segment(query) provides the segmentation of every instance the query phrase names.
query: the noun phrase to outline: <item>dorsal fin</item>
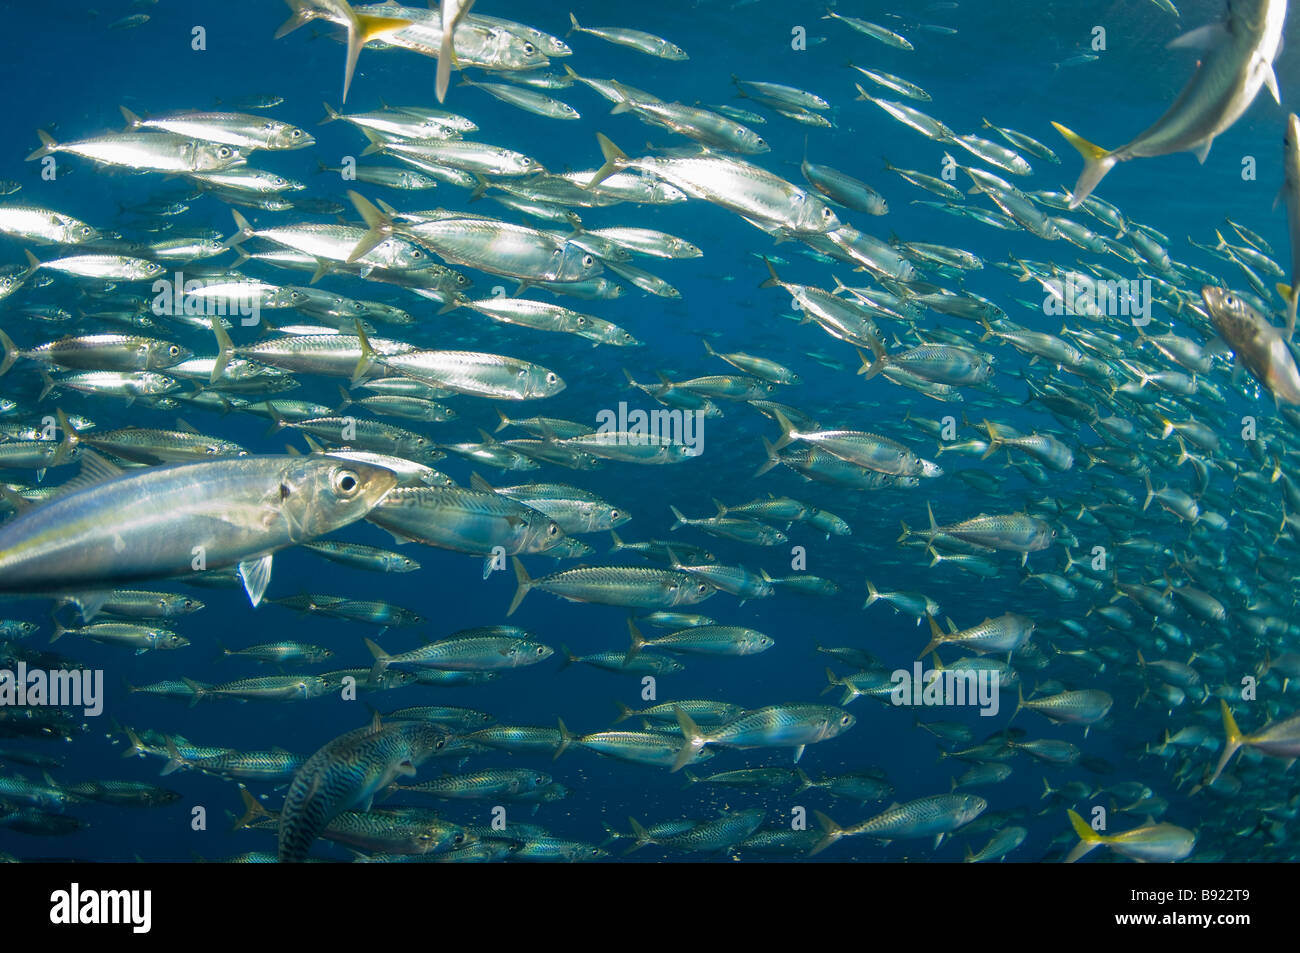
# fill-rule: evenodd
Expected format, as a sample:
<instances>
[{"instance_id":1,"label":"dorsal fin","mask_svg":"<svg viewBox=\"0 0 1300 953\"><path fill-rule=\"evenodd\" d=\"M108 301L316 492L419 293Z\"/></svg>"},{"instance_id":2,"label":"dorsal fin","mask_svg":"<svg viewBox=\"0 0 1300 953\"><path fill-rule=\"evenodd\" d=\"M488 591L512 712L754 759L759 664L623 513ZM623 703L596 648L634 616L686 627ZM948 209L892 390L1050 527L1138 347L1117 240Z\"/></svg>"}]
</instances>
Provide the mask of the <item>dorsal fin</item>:
<instances>
[{"instance_id":1,"label":"dorsal fin","mask_svg":"<svg viewBox=\"0 0 1300 953\"><path fill-rule=\"evenodd\" d=\"M60 487L60 494L71 492L93 486L118 476L126 471L91 449L83 447L80 456L81 469L78 475Z\"/></svg>"},{"instance_id":2,"label":"dorsal fin","mask_svg":"<svg viewBox=\"0 0 1300 953\"><path fill-rule=\"evenodd\" d=\"M483 477L476 472L472 472L470 480L470 486L474 491L489 493L496 493L495 488L490 485Z\"/></svg>"}]
</instances>

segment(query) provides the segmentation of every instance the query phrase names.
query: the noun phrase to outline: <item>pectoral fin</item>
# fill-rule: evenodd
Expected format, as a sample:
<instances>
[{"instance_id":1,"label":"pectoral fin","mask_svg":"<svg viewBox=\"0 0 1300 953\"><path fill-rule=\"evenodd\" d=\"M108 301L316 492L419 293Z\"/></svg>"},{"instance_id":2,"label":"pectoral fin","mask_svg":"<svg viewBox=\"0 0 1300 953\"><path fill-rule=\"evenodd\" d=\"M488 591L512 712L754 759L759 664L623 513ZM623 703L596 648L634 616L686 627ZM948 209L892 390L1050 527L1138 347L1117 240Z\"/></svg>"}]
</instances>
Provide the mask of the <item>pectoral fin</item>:
<instances>
[{"instance_id":1,"label":"pectoral fin","mask_svg":"<svg viewBox=\"0 0 1300 953\"><path fill-rule=\"evenodd\" d=\"M241 562L238 567L238 573L253 607L258 606L270 582L272 571L272 554L268 553L260 558Z\"/></svg>"},{"instance_id":2,"label":"pectoral fin","mask_svg":"<svg viewBox=\"0 0 1300 953\"><path fill-rule=\"evenodd\" d=\"M1223 22L1209 24L1192 30L1176 38L1168 43L1166 49L1181 49L1212 50L1229 39L1229 33Z\"/></svg>"}]
</instances>

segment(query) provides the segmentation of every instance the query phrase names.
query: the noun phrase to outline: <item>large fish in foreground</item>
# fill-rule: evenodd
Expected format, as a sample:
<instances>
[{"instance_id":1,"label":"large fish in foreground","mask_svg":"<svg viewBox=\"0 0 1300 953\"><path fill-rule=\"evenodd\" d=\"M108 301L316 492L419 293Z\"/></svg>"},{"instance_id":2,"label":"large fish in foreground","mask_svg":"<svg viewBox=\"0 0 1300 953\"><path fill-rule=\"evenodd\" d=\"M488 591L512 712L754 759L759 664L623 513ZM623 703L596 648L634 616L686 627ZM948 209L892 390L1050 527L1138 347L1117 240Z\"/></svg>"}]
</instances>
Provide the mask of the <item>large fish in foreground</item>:
<instances>
[{"instance_id":1,"label":"large fish in foreground","mask_svg":"<svg viewBox=\"0 0 1300 953\"><path fill-rule=\"evenodd\" d=\"M1201 294L1215 328L1232 349L1237 360L1268 390L1279 403L1300 404L1300 372L1283 336L1243 298L1224 289L1208 285L1201 288Z\"/></svg>"},{"instance_id":2,"label":"large fish in foreground","mask_svg":"<svg viewBox=\"0 0 1300 953\"><path fill-rule=\"evenodd\" d=\"M200 556L205 570L237 565L249 598L256 606L269 582L274 551L319 537L361 519L395 487L397 477L390 469L324 456L245 456L124 471L88 449L83 451L81 475L68 483L60 496L23 512L0 528L0 594L74 593L85 611L93 611L118 584L192 573Z\"/></svg>"},{"instance_id":3,"label":"large fish in foreground","mask_svg":"<svg viewBox=\"0 0 1300 953\"><path fill-rule=\"evenodd\" d=\"M1287 303L1286 337L1289 341L1294 332L1297 315L1297 305L1300 301L1296 287L1300 280L1300 118L1294 112L1288 116L1284 140L1284 154L1283 159L1284 183L1280 198L1285 197L1292 261L1290 285L1278 285L1277 289Z\"/></svg>"},{"instance_id":4,"label":"large fish in foreground","mask_svg":"<svg viewBox=\"0 0 1300 953\"><path fill-rule=\"evenodd\" d=\"M446 745L447 737L436 725L420 722L403 722L384 726L376 715L371 724L335 738L313 754L295 775L288 789L280 816L278 857L281 862L303 862L315 838L342 812L359 805L362 812L369 811L374 795L388 786L398 777L414 775L416 767Z\"/></svg>"},{"instance_id":5,"label":"large fish in foreground","mask_svg":"<svg viewBox=\"0 0 1300 953\"><path fill-rule=\"evenodd\" d=\"M1077 209L1115 164L1132 159L1158 156L1192 150L1203 164L1215 137L1226 131L1250 106L1261 87L1267 86L1277 103L1281 100L1272 64L1280 48L1288 0L1232 0L1223 21L1198 28L1169 43L1170 47L1199 49L1203 55L1195 73L1173 104L1157 122L1124 146L1108 151L1090 142L1058 123L1052 124L1082 155L1086 164L1070 196L1069 209Z\"/></svg>"}]
</instances>

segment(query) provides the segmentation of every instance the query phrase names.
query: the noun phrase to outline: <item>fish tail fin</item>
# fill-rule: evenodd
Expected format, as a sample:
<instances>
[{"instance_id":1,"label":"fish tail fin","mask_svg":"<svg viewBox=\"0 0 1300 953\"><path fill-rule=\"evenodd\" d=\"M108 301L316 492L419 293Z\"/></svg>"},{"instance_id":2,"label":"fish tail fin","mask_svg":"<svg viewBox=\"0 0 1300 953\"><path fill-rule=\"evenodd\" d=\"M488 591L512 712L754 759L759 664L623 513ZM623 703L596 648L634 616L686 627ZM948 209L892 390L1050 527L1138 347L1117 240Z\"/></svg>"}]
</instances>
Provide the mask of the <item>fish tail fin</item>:
<instances>
[{"instance_id":1,"label":"fish tail fin","mask_svg":"<svg viewBox=\"0 0 1300 953\"><path fill-rule=\"evenodd\" d=\"M824 833L823 837L809 852L808 856L812 856L826 849L844 835L844 829L835 822L828 816L819 811L814 811L814 816Z\"/></svg>"},{"instance_id":2,"label":"fish tail fin","mask_svg":"<svg viewBox=\"0 0 1300 953\"><path fill-rule=\"evenodd\" d=\"M1210 784L1214 783L1227 765L1231 758L1244 743L1244 739L1226 702L1221 699L1221 707L1225 737L1224 750L1213 774L1205 784Z\"/></svg>"},{"instance_id":3,"label":"fish tail fin","mask_svg":"<svg viewBox=\"0 0 1300 953\"><path fill-rule=\"evenodd\" d=\"M233 208L231 212L237 231L227 239L223 240L222 245L226 248L236 248L241 243L253 235L254 231L245 217Z\"/></svg>"},{"instance_id":4,"label":"fish tail fin","mask_svg":"<svg viewBox=\"0 0 1300 953\"><path fill-rule=\"evenodd\" d=\"M145 752L144 744L136 732L129 727L123 726L123 729L126 734L129 743L127 748L123 752L121 756L123 758L138 756L143 756Z\"/></svg>"},{"instance_id":5,"label":"fish tail fin","mask_svg":"<svg viewBox=\"0 0 1300 953\"><path fill-rule=\"evenodd\" d=\"M597 139L605 161L592 178L584 187L589 190L593 189L610 176L624 167L628 159L627 155L608 138L601 133L597 133Z\"/></svg>"},{"instance_id":6,"label":"fish tail fin","mask_svg":"<svg viewBox=\"0 0 1300 953\"><path fill-rule=\"evenodd\" d=\"M628 618L628 625L630 636L630 643L629 648L625 656L625 664L630 663L630 661L638 655L647 642L632 618Z\"/></svg>"},{"instance_id":7,"label":"fish tail fin","mask_svg":"<svg viewBox=\"0 0 1300 953\"><path fill-rule=\"evenodd\" d=\"M191 697L189 703L189 707L195 706L207 692L207 686L194 680L183 677L180 679L191 690Z\"/></svg>"},{"instance_id":8,"label":"fish tail fin","mask_svg":"<svg viewBox=\"0 0 1300 953\"><path fill-rule=\"evenodd\" d=\"M442 40L437 59L435 91L439 103L443 103L450 83L450 75L453 68L459 69L460 65L456 57L454 47L454 35L457 24L468 10L469 4L464 4L458 10L459 15L449 24L441 24L443 32Z\"/></svg>"},{"instance_id":9,"label":"fish tail fin","mask_svg":"<svg viewBox=\"0 0 1300 953\"><path fill-rule=\"evenodd\" d=\"M860 350L859 354L864 366L859 371L869 380L878 375L885 368L887 361L887 350L882 340L869 332L866 333L867 342L872 354L872 360L868 363Z\"/></svg>"},{"instance_id":10,"label":"fish tail fin","mask_svg":"<svg viewBox=\"0 0 1300 953\"><path fill-rule=\"evenodd\" d=\"M945 641L943 632L930 614L926 612L926 617L931 633L931 640L927 646L919 652L917 658L921 658L930 653L937 650L938 646Z\"/></svg>"},{"instance_id":11,"label":"fish tail fin","mask_svg":"<svg viewBox=\"0 0 1300 953\"><path fill-rule=\"evenodd\" d=\"M864 602L863 609L867 608L876 602L880 597L879 592L871 581L867 578L866 583L868 594L866 601Z\"/></svg>"},{"instance_id":12,"label":"fish tail fin","mask_svg":"<svg viewBox=\"0 0 1300 953\"><path fill-rule=\"evenodd\" d=\"M779 409L774 411L775 417L782 431L782 435L773 446L773 451L779 451L790 443L794 438L795 430L794 426L784 414Z\"/></svg>"},{"instance_id":13,"label":"fish tail fin","mask_svg":"<svg viewBox=\"0 0 1300 953\"><path fill-rule=\"evenodd\" d=\"M169 759L159 774L165 776L188 766L188 762L181 755L174 741L171 736L165 736L166 748Z\"/></svg>"},{"instance_id":14,"label":"fish tail fin","mask_svg":"<svg viewBox=\"0 0 1300 953\"><path fill-rule=\"evenodd\" d=\"M345 263L352 264L370 252L393 233L393 220L373 204L356 192L349 190L347 195L366 225L368 230L362 237L347 258Z\"/></svg>"},{"instance_id":15,"label":"fish tail fin","mask_svg":"<svg viewBox=\"0 0 1300 953\"><path fill-rule=\"evenodd\" d=\"M629 707L621 701L616 701L615 703L619 711L619 716L615 719L614 724L620 723L630 717L634 717L636 713Z\"/></svg>"},{"instance_id":16,"label":"fish tail fin","mask_svg":"<svg viewBox=\"0 0 1300 953\"><path fill-rule=\"evenodd\" d=\"M560 743L552 756L552 760L557 760L576 738L567 728L562 718L557 718L557 724L560 737Z\"/></svg>"},{"instance_id":17,"label":"fish tail fin","mask_svg":"<svg viewBox=\"0 0 1300 953\"><path fill-rule=\"evenodd\" d=\"M989 439L989 446L980 459L985 459L994 454L1004 445L1005 441L998 434L995 425L986 418L984 423Z\"/></svg>"},{"instance_id":18,"label":"fish tail fin","mask_svg":"<svg viewBox=\"0 0 1300 953\"><path fill-rule=\"evenodd\" d=\"M517 589L507 613L507 617L514 613L532 586L533 582L519 559L516 555L512 560L517 582Z\"/></svg>"},{"instance_id":19,"label":"fish tail fin","mask_svg":"<svg viewBox=\"0 0 1300 953\"><path fill-rule=\"evenodd\" d=\"M368 42L411 25L412 21L405 19L359 14L352 10L346 0L339 0L340 4L348 12L346 65L341 103L345 103L361 48Z\"/></svg>"},{"instance_id":20,"label":"fish tail fin","mask_svg":"<svg viewBox=\"0 0 1300 953\"><path fill-rule=\"evenodd\" d=\"M695 760L697 752L707 742L694 721L680 707L674 706L674 713L683 735L683 743L678 752L670 773L675 773Z\"/></svg>"},{"instance_id":21,"label":"fish tail fin","mask_svg":"<svg viewBox=\"0 0 1300 953\"><path fill-rule=\"evenodd\" d=\"M635 843L628 850L624 852L625 856L643 847L654 843L653 839L645 828L633 817L629 816L628 820L632 829L635 839Z\"/></svg>"},{"instance_id":22,"label":"fish tail fin","mask_svg":"<svg viewBox=\"0 0 1300 953\"><path fill-rule=\"evenodd\" d=\"M375 353L370 343L361 320L357 319L355 323L355 328L358 338L360 350L360 356L350 380L350 385L353 386L365 379L375 359Z\"/></svg>"},{"instance_id":23,"label":"fish tail fin","mask_svg":"<svg viewBox=\"0 0 1300 953\"><path fill-rule=\"evenodd\" d=\"M822 689L820 694L824 695L833 690L841 681L832 669L828 667L825 670L828 681L828 685Z\"/></svg>"},{"instance_id":24,"label":"fish tail fin","mask_svg":"<svg viewBox=\"0 0 1300 953\"><path fill-rule=\"evenodd\" d=\"M1075 832L1080 839L1080 843L1073 848L1064 860L1065 863L1073 863L1092 850L1105 843L1105 838L1091 828L1088 824L1078 813L1071 809L1066 810Z\"/></svg>"},{"instance_id":25,"label":"fish tail fin","mask_svg":"<svg viewBox=\"0 0 1300 953\"><path fill-rule=\"evenodd\" d=\"M61 409L56 408L56 417L59 428L63 434L63 438L50 462L53 467L69 462L75 448L81 441L81 436ZM83 621L89 621L86 617L83 609Z\"/></svg>"},{"instance_id":26,"label":"fish tail fin","mask_svg":"<svg viewBox=\"0 0 1300 953\"><path fill-rule=\"evenodd\" d=\"M1287 305L1286 312L1286 326L1284 338L1289 342L1293 335L1297 318L1297 307L1300 302L1300 294L1292 287L1286 284L1278 283L1276 289Z\"/></svg>"},{"instance_id":27,"label":"fish tail fin","mask_svg":"<svg viewBox=\"0 0 1300 953\"><path fill-rule=\"evenodd\" d=\"M368 682L373 685L377 683L389 665L390 654L369 638L365 638L364 642L374 659Z\"/></svg>"},{"instance_id":28,"label":"fish tail fin","mask_svg":"<svg viewBox=\"0 0 1300 953\"><path fill-rule=\"evenodd\" d=\"M231 831L236 831L247 827L256 820L263 817L270 818L275 817L257 799L253 797L244 785L239 785L241 798L244 804L245 812L235 823Z\"/></svg>"},{"instance_id":29,"label":"fish tail fin","mask_svg":"<svg viewBox=\"0 0 1300 953\"><path fill-rule=\"evenodd\" d=\"M757 477L762 475L770 470L781 462L776 447L764 437L761 437L767 457L766 462L759 467L755 472L754 476Z\"/></svg>"},{"instance_id":30,"label":"fish tail fin","mask_svg":"<svg viewBox=\"0 0 1300 953\"><path fill-rule=\"evenodd\" d=\"M38 129L37 134L42 144L39 148L30 153L26 158L26 161L31 161L43 158L53 153L58 150L58 144L54 138L44 131Z\"/></svg>"},{"instance_id":31,"label":"fish tail fin","mask_svg":"<svg viewBox=\"0 0 1300 953\"><path fill-rule=\"evenodd\" d=\"M3 354L0 357L0 376L6 373L13 365L18 357L18 351L14 343L4 331L0 328L0 346L3 350Z\"/></svg>"},{"instance_id":32,"label":"fish tail fin","mask_svg":"<svg viewBox=\"0 0 1300 953\"><path fill-rule=\"evenodd\" d=\"M279 39L310 22L314 16L303 0L286 0L292 11L292 15L278 27L273 35L273 39Z\"/></svg>"},{"instance_id":33,"label":"fish tail fin","mask_svg":"<svg viewBox=\"0 0 1300 953\"><path fill-rule=\"evenodd\" d=\"M222 324L221 318L215 315L210 315L209 318L218 347L218 354L214 362L209 382L215 384L221 377L233 356L234 348L232 341Z\"/></svg>"},{"instance_id":34,"label":"fish tail fin","mask_svg":"<svg viewBox=\"0 0 1300 953\"><path fill-rule=\"evenodd\" d=\"M670 505L670 509L675 517L675 523L670 527L670 531L674 531L682 526L687 524L687 518L674 506Z\"/></svg>"},{"instance_id":35,"label":"fish tail fin","mask_svg":"<svg viewBox=\"0 0 1300 953\"><path fill-rule=\"evenodd\" d=\"M574 14L571 11L569 15L570 16L571 26L569 30L566 34L566 36L572 35L573 32L582 30L582 29Z\"/></svg>"},{"instance_id":36,"label":"fish tail fin","mask_svg":"<svg viewBox=\"0 0 1300 953\"><path fill-rule=\"evenodd\" d=\"M1071 193L1069 205L1070 210L1077 209L1090 194L1101 180L1117 162L1114 153L1092 143L1060 124L1053 122L1052 124L1068 143L1080 153L1084 160L1084 168Z\"/></svg>"}]
</instances>

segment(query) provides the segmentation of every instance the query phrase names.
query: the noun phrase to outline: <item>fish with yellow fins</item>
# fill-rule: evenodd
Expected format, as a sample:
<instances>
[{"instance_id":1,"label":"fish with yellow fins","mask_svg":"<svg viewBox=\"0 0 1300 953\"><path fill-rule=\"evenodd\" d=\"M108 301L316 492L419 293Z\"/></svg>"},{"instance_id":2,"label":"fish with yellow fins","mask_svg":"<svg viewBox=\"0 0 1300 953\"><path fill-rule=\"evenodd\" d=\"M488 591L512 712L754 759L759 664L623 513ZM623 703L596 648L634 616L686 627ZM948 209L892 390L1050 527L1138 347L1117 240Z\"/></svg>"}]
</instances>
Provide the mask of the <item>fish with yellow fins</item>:
<instances>
[{"instance_id":1,"label":"fish with yellow fins","mask_svg":"<svg viewBox=\"0 0 1300 953\"><path fill-rule=\"evenodd\" d=\"M368 42L393 34L411 25L412 21L407 19L358 14L346 0L285 0L294 14L275 31L274 38L278 39L315 19L325 19L344 27L347 33L347 48L343 90L341 101L345 103L361 48Z\"/></svg>"},{"instance_id":2,"label":"fish with yellow fins","mask_svg":"<svg viewBox=\"0 0 1300 953\"><path fill-rule=\"evenodd\" d=\"M1200 50L1201 62L1182 92L1160 119L1127 144L1109 151L1092 143L1057 122L1052 125L1084 157L1085 165L1070 198L1069 209L1079 208L1103 177L1119 162L1192 150L1203 164L1216 137L1230 128L1251 105L1262 86L1267 86L1276 101L1281 102L1272 62L1280 50L1288 0L1233 0L1224 20L1194 30L1170 42L1169 47Z\"/></svg>"},{"instance_id":3,"label":"fish with yellow fins","mask_svg":"<svg viewBox=\"0 0 1300 953\"><path fill-rule=\"evenodd\" d=\"M1096 848L1103 846L1120 855L1139 862L1172 862L1184 859L1190 855L1196 843L1196 833L1168 822L1155 823L1150 821L1139 827L1113 835L1097 833L1075 810L1067 810L1070 820L1080 841L1065 858L1064 863L1073 863Z\"/></svg>"},{"instance_id":4,"label":"fish with yellow fins","mask_svg":"<svg viewBox=\"0 0 1300 953\"><path fill-rule=\"evenodd\" d=\"M1225 735L1224 749L1216 769L1205 785L1214 784L1235 753L1242 747L1251 747L1269 756L1286 760L1288 765L1300 756L1300 713L1281 721L1271 722L1252 734L1243 735L1225 701L1220 699Z\"/></svg>"}]
</instances>

